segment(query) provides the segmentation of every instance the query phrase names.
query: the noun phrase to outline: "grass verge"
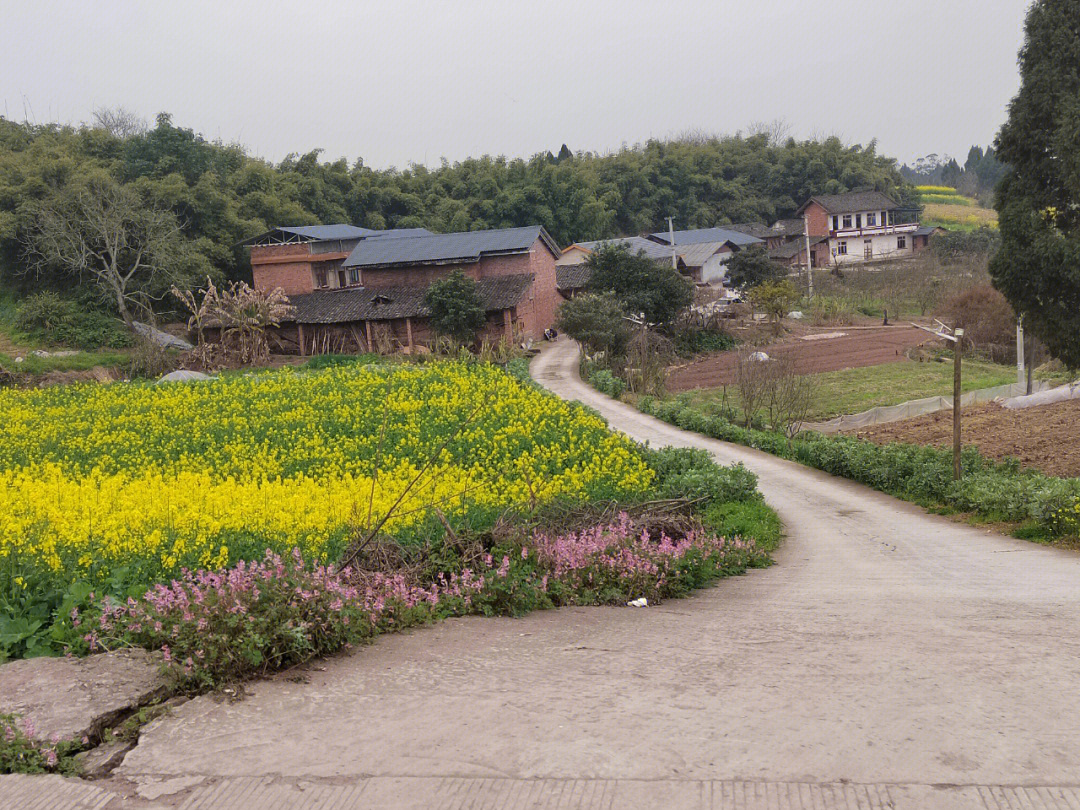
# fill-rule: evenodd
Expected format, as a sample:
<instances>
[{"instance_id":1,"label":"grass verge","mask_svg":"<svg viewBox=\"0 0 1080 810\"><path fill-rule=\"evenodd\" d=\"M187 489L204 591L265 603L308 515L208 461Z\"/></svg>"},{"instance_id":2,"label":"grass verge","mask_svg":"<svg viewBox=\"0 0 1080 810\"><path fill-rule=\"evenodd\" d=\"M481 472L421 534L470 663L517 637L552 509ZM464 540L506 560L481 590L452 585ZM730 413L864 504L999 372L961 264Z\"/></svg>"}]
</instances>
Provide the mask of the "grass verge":
<instances>
[{"instance_id":1,"label":"grass verge","mask_svg":"<svg viewBox=\"0 0 1080 810\"><path fill-rule=\"evenodd\" d=\"M953 384L952 362L919 362L903 360L895 363L809 375L814 382L814 400L807 417L809 421L823 420L844 414L857 413L876 406L886 406L931 396L951 396ZM700 389L679 395L682 402L710 416L721 415L725 408L735 409L737 422L742 418L737 385L725 388ZM964 371L962 388L964 392L1015 382L1016 372L1014 368L977 360L964 361ZM594 386L610 396L610 391Z\"/></svg>"}]
</instances>

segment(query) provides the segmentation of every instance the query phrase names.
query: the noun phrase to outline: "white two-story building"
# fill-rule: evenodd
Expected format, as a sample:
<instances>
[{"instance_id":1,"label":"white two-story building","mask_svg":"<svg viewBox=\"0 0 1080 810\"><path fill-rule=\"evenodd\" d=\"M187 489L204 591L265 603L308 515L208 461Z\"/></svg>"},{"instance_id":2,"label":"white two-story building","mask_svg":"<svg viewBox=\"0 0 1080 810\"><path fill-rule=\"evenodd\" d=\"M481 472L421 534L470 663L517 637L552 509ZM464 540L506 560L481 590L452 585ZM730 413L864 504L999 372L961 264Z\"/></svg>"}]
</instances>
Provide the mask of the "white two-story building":
<instances>
[{"instance_id":1,"label":"white two-story building","mask_svg":"<svg viewBox=\"0 0 1080 810\"><path fill-rule=\"evenodd\" d=\"M826 266L911 257L924 248L933 229L921 228L913 211L904 209L884 193L876 191L858 191L840 194L814 196L800 207L797 214L805 218L809 235L823 239L815 253L815 266Z\"/></svg>"}]
</instances>

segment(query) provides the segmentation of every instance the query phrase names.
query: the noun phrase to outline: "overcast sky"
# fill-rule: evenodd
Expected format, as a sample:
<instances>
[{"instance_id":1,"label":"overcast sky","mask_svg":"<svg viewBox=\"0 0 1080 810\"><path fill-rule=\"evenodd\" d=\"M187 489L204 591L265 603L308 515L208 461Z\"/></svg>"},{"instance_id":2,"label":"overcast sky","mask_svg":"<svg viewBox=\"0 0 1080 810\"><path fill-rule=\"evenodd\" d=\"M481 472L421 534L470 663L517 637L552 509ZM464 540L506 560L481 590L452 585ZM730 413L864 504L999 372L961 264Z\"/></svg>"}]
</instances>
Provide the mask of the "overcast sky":
<instances>
[{"instance_id":1,"label":"overcast sky","mask_svg":"<svg viewBox=\"0 0 1080 810\"><path fill-rule=\"evenodd\" d=\"M167 2L0 0L4 44L0 51L0 115L16 120L81 122L98 106L123 106L149 118L168 110L175 123L225 141L242 143L253 153L277 162L289 153L323 148L325 158L348 157L379 168L490 154L524 156L561 146L600 152L690 129L734 134L756 121L785 119L796 137L836 134L852 144L877 139L880 151L906 162L932 151L964 158L971 143L988 144L1004 120L1006 104L1018 88L1017 56L1028 0L699 0L597 2L352 0Z\"/></svg>"}]
</instances>

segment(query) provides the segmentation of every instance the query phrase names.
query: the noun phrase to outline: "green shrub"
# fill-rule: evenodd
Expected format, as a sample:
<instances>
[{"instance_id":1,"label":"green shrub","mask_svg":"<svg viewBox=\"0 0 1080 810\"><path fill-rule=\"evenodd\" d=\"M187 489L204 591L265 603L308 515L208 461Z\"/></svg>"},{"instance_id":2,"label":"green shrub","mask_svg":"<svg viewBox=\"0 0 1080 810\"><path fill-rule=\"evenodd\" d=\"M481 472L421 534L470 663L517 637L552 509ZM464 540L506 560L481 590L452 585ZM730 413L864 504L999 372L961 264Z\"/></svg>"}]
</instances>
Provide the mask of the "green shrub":
<instances>
[{"instance_id":1,"label":"green shrub","mask_svg":"<svg viewBox=\"0 0 1080 810\"><path fill-rule=\"evenodd\" d=\"M519 357L508 361L506 365L506 372L520 382L530 384L534 383L530 371L530 364L528 358Z\"/></svg>"},{"instance_id":2,"label":"green shrub","mask_svg":"<svg viewBox=\"0 0 1080 810\"><path fill-rule=\"evenodd\" d=\"M623 380L617 377L610 371L606 369L599 369L589 374L589 383L599 391L613 398L618 399L625 390L626 384Z\"/></svg>"},{"instance_id":3,"label":"green shrub","mask_svg":"<svg viewBox=\"0 0 1080 810\"><path fill-rule=\"evenodd\" d=\"M378 354L366 353L356 355L326 354L313 356L304 364L305 368L312 370L320 370L335 367L361 365L381 362L381 358Z\"/></svg>"},{"instance_id":4,"label":"green shrub","mask_svg":"<svg viewBox=\"0 0 1080 810\"><path fill-rule=\"evenodd\" d=\"M759 498L756 475L740 464L727 467L717 464L707 451L687 448L665 448L647 451L647 462L657 473L656 490L661 496L667 498L685 497L693 499L704 498L706 504L722 502L744 502Z\"/></svg>"},{"instance_id":5,"label":"green shrub","mask_svg":"<svg viewBox=\"0 0 1080 810\"><path fill-rule=\"evenodd\" d=\"M639 403L639 409L665 421L711 437L760 449L920 504L973 513L985 519L1018 522L1032 521L1039 531L1048 536L1080 536L1080 479L1059 479L1033 471L1021 471L1015 462L998 464L983 458L975 447L964 448L961 457L962 478L954 481L952 451L907 444L881 445L847 436L827 436L811 433L789 440L780 433L739 427L720 417L709 417L677 400L660 401L644 397ZM682 487L688 492L700 491L703 474L696 473L680 478L681 471L673 470L664 483L672 488Z\"/></svg>"},{"instance_id":6,"label":"green shrub","mask_svg":"<svg viewBox=\"0 0 1080 810\"><path fill-rule=\"evenodd\" d=\"M86 304L65 298L52 291L44 291L27 296L16 308L15 327L33 339L50 344L62 345L85 350L104 348L123 348L133 344L134 338L121 321Z\"/></svg>"},{"instance_id":7,"label":"green shrub","mask_svg":"<svg viewBox=\"0 0 1080 810\"><path fill-rule=\"evenodd\" d=\"M778 547L783 534L781 521L775 512L763 500L757 499L738 502L714 503L706 509L703 518L705 526L724 537L753 537L759 549L770 553Z\"/></svg>"},{"instance_id":8,"label":"green shrub","mask_svg":"<svg viewBox=\"0 0 1080 810\"><path fill-rule=\"evenodd\" d=\"M721 330L693 329L686 329L675 333L672 337L676 352L680 357L689 358L700 354L718 352L730 350L737 345L737 340L731 335Z\"/></svg>"}]
</instances>

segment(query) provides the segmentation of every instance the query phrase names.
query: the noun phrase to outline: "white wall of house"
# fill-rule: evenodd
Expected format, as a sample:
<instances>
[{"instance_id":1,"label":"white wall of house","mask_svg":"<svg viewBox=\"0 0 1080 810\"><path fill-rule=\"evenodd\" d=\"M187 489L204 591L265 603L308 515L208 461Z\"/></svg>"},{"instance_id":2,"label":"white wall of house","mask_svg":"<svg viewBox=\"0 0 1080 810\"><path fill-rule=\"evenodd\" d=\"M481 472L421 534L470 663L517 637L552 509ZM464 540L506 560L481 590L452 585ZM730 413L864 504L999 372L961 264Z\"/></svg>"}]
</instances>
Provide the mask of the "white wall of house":
<instances>
[{"instance_id":1,"label":"white wall of house","mask_svg":"<svg viewBox=\"0 0 1080 810\"><path fill-rule=\"evenodd\" d=\"M702 266L701 280L705 283L721 283L726 276L726 264L732 255L730 251L718 251L709 258Z\"/></svg>"},{"instance_id":2,"label":"white wall of house","mask_svg":"<svg viewBox=\"0 0 1080 810\"><path fill-rule=\"evenodd\" d=\"M831 230L841 230L857 228L878 227L885 225L888 212L880 211L864 211L847 214L828 214L828 225ZM847 217L850 217L850 224L845 224ZM875 222L869 222L872 215ZM836 227L834 227L834 216L836 220Z\"/></svg>"},{"instance_id":3,"label":"white wall of house","mask_svg":"<svg viewBox=\"0 0 1080 810\"><path fill-rule=\"evenodd\" d=\"M914 236L910 233L905 234L896 234L839 238L831 238L829 242L830 264L848 264L881 259L910 257L914 252ZM841 253L841 243L846 243L846 253ZM867 257L867 242L873 254ZM903 240L901 248L899 240Z\"/></svg>"}]
</instances>

